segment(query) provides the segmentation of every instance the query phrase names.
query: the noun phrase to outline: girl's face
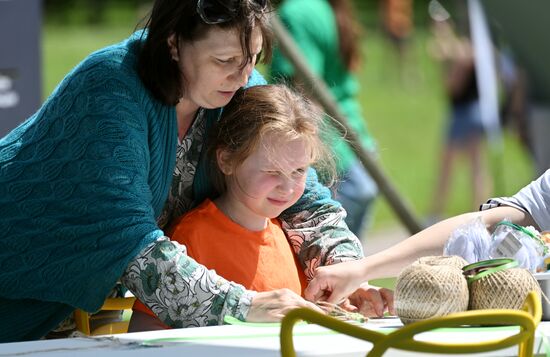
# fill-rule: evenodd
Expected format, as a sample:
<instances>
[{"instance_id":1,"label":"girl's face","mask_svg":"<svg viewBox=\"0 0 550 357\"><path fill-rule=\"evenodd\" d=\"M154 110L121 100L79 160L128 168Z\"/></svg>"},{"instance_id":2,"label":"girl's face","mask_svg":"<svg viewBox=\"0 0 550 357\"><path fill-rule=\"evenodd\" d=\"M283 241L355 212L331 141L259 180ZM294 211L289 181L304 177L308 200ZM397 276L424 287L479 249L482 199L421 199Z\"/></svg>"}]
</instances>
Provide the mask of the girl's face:
<instances>
[{"instance_id":1,"label":"girl's face","mask_svg":"<svg viewBox=\"0 0 550 357\"><path fill-rule=\"evenodd\" d=\"M178 61L180 69L186 80L183 100L191 109L206 108L216 108L225 106L231 99L237 90L246 84L255 64L257 56L262 48L262 36L259 28L255 28L252 33L251 44L251 52L254 56L252 62L241 68L243 53L237 30L225 30L216 26L212 27L202 39L189 43L181 42L179 56L173 42L173 36L168 40L172 50L172 57Z\"/></svg>"},{"instance_id":2,"label":"girl's face","mask_svg":"<svg viewBox=\"0 0 550 357\"><path fill-rule=\"evenodd\" d=\"M226 176L228 201L232 202L233 207L230 213L232 218L245 227L253 227L257 224L265 224L266 218L276 218L285 210L297 202L304 192L307 170L310 164L310 151L303 139L287 142L280 140L273 134L267 134L252 153L239 165L235 169L223 164L225 154L222 152L218 157L218 162L222 171Z\"/></svg>"}]
</instances>

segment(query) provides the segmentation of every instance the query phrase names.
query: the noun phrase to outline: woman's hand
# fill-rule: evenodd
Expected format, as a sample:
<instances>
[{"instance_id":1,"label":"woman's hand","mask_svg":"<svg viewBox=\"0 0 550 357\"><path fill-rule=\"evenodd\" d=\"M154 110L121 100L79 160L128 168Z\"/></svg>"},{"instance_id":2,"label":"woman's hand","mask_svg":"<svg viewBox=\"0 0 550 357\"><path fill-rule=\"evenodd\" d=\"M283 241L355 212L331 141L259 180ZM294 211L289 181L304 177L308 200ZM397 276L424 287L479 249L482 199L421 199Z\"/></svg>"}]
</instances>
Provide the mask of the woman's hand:
<instances>
[{"instance_id":1,"label":"woman's hand","mask_svg":"<svg viewBox=\"0 0 550 357\"><path fill-rule=\"evenodd\" d=\"M395 315L394 304L394 298L393 291L389 289L372 286L367 283L363 283L360 287L348 297L342 306L345 309L353 312L357 312L367 317L379 317L383 316L384 312L388 311L391 315Z\"/></svg>"},{"instance_id":2,"label":"woman's hand","mask_svg":"<svg viewBox=\"0 0 550 357\"><path fill-rule=\"evenodd\" d=\"M303 307L310 308L319 312L324 313L318 306L304 299L289 289L280 289L272 291L257 293L253 299L247 316L246 321L251 322L275 322L279 321L292 309Z\"/></svg>"},{"instance_id":3,"label":"woman's hand","mask_svg":"<svg viewBox=\"0 0 550 357\"><path fill-rule=\"evenodd\" d=\"M366 279L363 275L363 260L357 260L355 261L345 262L316 268L314 277L310 282L304 292L305 298L311 301L323 300L332 303L337 304L341 302L357 289Z\"/></svg>"}]
</instances>

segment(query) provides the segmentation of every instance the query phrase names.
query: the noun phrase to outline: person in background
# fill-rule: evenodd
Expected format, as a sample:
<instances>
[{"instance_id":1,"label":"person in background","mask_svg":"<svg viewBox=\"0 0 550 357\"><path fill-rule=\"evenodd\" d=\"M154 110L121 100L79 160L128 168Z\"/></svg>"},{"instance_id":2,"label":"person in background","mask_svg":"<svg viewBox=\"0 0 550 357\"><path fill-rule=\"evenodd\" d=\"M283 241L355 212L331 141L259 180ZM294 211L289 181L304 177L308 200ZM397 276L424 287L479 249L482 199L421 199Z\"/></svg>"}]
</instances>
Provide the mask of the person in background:
<instances>
[{"instance_id":1,"label":"person in background","mask_svg":"<svg viewBox=\"0 0 550 357\"><path fill-rule=\"evenodd\" d=\"M0 342L37 339L45 335L78 308L97 312L118 280L149 306L163 306L156 310L160 319L174 327L201 326L221 324L225 315L248 321L273 321L279 319L278 310L313 305L286 289L258 293L226 279L188 257L185 247L169 239L165 232L167 225L214 193L201 156L206 147L206 133L240 87L266 83L253 68L258 59L269 58L271 37L268 25L271 6L268 0L156 0L144 30L138 31L122 42L93 53L71 71L35 114L0 140ZM301 242L300 264L307 269L362 258L361 244L344 223L345 211L330 196L329 190L318 182L314 169L308 171L305 191L299 201L281 215L286 234Z\"/></svg>"},{"instance_id":2,"label":"person in background","mask_svg":"<svg viewBox=\"0 0 550 357\"><path fill-rule=\"evenodd\" d=\"M220 195L213 200L207 199L197 207L176 220L170 234L171 238L186 246L189 256L225 277L254 291L267 291L285 288L300 296L307 285L307 276L311 278L313 271L303 271L298 259L302 242L286 236L279 217L282 212L296 203L304 192L306 175L310 165L327 173L327 179L334 175L334 163L330 150L322 141L319 134L323 129L323 114L318 108L303 97L283 85L265 85L239 90L230 103L225 107L220 120L215 126L209 141L208 157L210 162L211 176ZM136 302L130 325L130 331L148 330L159 326L160 322L153 313L165 309L156 302L152 303L153 311L146 309L144 304ZM380 289L378 298L373 298L373 303L393 299L389 289ZM373 305L363 300L356 309L364 312ZM275 313L280 318L286 313L287 309L281 309ZM365 296L356 292L355 297ZM357 304L357 299L351 301Z\"/></svg>"},{"instance_id":3,"label":"person in background","mask_svg":"<svg viewBox=\"0 0 550 357\"><path fill-rule=\"evenodd\" d=\"M497 53L498 73L500 81L502 84L502 97L500 108L500 112L501 124L503 128L508 127L513 131L524 148L532 155L533 151L532 143L528 133L527 117L528 111L528 100L527 96L528 82L525 69L518 63L514 53L507 44L501 46L501 50ZM539 175L545 170L542 170Z\"/></svg>"},{"instance_id":4,"label":"person in background","mask_svg":"<svg viewBox=\"0 0 550 357\"><path fill-rule=\"evenodd\" d=\"M444 77L444 87L450 102L450 113L441 157L437 183L433 196L429 221L433 223L442 217L449 194L454 165L461 154L466 155L470 167L472 198L472 207L478 205L491 191L491 182L484 158L484 129L481 117L480 105L477 87L473 49L471 43L468 38L456 34L452 23L448 19L440 21L433 20L433 30L434 36L429 48L432 55L443 63Z\"/></svg>"},{"instance_id":5,"label":"person in background","mask_svg":"<svg viewBox=\"0 0 550 357\"><path fill-rule=\"evenodd\" d=\"M397 61L397 73L399 74L401 82L408 85L412 80L412 71L415 63L410 63L413 59L410 55L411 39L414 31L413 12L413 0L380 0L380 15L382 22L383 33L385 34L393 51L394 57Z\"/></svg>"},{"instance_id":6,"label":"person in background","mask_svg":"<svg viewBox=\"0 0 550 357\"><path fill-rule=\"evenodd\" d=\"M358 24L354 16L350 1L346 0L284 0L278 10L281 19L288 29L313 72L326 83L344 115L348 120L349 125L355 132L366 150L375 153L375 143L367 128L357 97L359 86L355 73L359 68L361 62ZM377 195L377 186L355 155L351 147L341 136L336 129L332 129L325 139L329 142L337 157L337 169L341 182L337 185L335 199L341 202L347 213L346 222L352 232L361 238L372 215L373 204ZM276 47L270 69L270 75L274 80L300 85L294 68Z\"/></svg>"}]
</instances>

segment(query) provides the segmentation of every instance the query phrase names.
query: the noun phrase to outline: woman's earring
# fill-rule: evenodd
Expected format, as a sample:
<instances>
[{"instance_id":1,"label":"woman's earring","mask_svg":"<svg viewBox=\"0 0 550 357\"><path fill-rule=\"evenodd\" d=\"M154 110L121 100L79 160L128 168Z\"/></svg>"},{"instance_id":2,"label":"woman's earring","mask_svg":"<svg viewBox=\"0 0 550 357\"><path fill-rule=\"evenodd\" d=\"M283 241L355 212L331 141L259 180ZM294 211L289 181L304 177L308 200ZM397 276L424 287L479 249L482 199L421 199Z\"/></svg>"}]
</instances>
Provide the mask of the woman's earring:
<instances>
[{"instance_id":1,"label":"woman's earring","mask_svg":"<svg viewBox=\"0 0 550 357\"><path fill-rule=\"evenodd\" d=\"M177 55L177 50L172 50L171 48L171 56L173 61L178 62L179 62L179 57Z\"/></svg>"},{"instance_id":2,"label":"woman's earring","mask_svg":"<svg viewBox=\"0 0 550 357\"><path fill-rule=\"evenodd\" d=\"M171 47L170 50L171 57L173 61L178 62L179 62L179 58L177 48L173 47Z\"/></svg>"}]
</instances>

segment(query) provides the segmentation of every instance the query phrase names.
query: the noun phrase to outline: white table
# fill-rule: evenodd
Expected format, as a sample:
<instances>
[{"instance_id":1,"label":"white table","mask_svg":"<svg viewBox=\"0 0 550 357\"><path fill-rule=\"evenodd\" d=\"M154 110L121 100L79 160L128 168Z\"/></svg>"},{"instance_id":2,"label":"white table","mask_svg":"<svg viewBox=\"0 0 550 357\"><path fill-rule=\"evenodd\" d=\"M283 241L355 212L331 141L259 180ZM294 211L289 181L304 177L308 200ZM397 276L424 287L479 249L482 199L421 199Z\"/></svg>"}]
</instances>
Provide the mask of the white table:
<instances>
[{"instance_id":1,"label":"white table","mask_svg":"<svg viewBox=\"0 0 550 357\"><path fill-rule=\"evenodd\" d=\"M179 356L204 356L208 357L251 356L259 357L280 355L279 340L279 327L271 325L265 326L250 326L232 325L159 331L125 334L96 338L79 338L0 344L0 356L95 356ZM298 356L364 356L371 347L370 343L336 333L316 325L299 324L294 327L294 342ZM420 339L452 342L459 341L480 341L512 334L511 328L484 328L483 330L476 328L456 330L449 329L421 334ZM535 354L546 354L546 349L542 335L550 336L550 322L542 322L537 331L537 336L535 344ZM377 329L400 325L399 320L391 319L369 321L365 326L367 328ZM480 354L475 356L517 356L517 346L495 352ZM419 356L418 353L405 352L397 350L390 350L383 356Z\"/></svg>"}]
</instances>

